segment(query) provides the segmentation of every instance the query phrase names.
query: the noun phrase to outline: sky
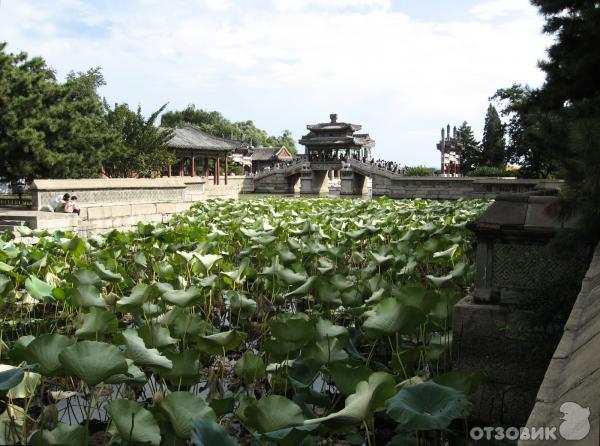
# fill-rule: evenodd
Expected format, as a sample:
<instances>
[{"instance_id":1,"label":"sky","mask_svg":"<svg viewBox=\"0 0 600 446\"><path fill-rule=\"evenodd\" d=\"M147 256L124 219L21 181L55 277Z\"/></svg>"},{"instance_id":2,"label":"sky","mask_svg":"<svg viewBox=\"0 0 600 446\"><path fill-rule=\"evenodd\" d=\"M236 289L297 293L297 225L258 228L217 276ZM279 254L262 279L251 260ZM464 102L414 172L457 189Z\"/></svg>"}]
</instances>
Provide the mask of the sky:
<instances>
[{"instance_id":1,"label":"sky","mask_svg":"<svg viewBox=\"0 0 600 446\"><path fill-rule=\"evenodd\" d=\"M361 124L376 142L373 156L407 165L438 166L440 157L435 148L442 127L469 122L480 140L489 97L497 90L517 82L539 87L545 79L537 64L552 41L542 33L543 19L527 0L59 0L0 0L0 41L6 41L10 52L26 51L32 56L42 56L62 80L69 71L84 71L100 65L107 84L98 91L111 103L124 102L135 108L140 105L147 116L166 102L169 110L183 109L190 104L208 110L216 110L232 121L250 120L275 136L289 128L297 141L306 131L307 124L329 121L329 113L337 113L340 121Z\"/></svg>"}]
</instances>

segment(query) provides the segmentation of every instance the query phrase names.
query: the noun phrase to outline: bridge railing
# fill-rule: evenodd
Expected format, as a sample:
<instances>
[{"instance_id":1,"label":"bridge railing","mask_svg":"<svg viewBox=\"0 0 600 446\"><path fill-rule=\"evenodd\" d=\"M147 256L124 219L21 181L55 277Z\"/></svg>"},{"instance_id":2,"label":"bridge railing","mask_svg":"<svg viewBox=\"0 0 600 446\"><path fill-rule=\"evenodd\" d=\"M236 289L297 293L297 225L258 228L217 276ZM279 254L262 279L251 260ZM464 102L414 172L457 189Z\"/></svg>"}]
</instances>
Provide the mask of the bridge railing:
<instances>
[{"instance_id":1,"label":"bridge railing","mask_svg":"<svg viewBox=\"0 0 600 446\"><path fill-rule=\"evenodd\" d=\"M304 165L310 165L310 163L303 159L298 159L293 161L288 165L280 167L273 167L267 170L263 170L259 172L254 175L254 180L258 179L277 173L288 173L298 171L300 171Z\"/></svg>"}]
</instances>

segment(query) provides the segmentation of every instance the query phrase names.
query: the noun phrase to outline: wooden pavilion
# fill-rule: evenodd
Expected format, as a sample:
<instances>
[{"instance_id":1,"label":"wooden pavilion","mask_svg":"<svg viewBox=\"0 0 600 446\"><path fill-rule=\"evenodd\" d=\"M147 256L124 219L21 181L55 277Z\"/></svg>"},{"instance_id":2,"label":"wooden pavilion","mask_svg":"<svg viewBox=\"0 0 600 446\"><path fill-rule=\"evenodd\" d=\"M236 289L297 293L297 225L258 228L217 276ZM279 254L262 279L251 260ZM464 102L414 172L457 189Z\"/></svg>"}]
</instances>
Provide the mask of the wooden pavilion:
<instances>
[{"instance_id":1,"label":"wooden pavilion","mask_svg":"<svg viewBox=\"0 0 600 446\"><path fill-rule=\"evenodd\" d=\"M174 149L178 162L173 166L168 167L167 176L197 176L199 170L208 179L212 171L214 184L219 184L219 177L224 173L224 185L228 180L228 158L234 151L248 148L243 142L229 139L216 137L208 134L191 125L187 125L181 128L174 129L173 138L166 144ZM224 172L221 171L222 165L220 160L224 159Z\"/></svg>"}]
</instances>

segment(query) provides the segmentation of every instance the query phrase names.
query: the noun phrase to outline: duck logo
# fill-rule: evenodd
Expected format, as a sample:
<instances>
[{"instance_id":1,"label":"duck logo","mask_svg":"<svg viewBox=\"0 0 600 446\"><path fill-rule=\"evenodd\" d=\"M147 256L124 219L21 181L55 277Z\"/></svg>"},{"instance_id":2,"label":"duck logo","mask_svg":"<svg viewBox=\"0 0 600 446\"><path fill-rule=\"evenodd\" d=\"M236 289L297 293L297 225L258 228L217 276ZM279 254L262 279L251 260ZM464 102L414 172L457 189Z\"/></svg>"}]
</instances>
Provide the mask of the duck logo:
<instances>
[{"instance_id":1,"label":"duck logo","mask_svg":"<svg viewBox=\"0 0 600 446\"><path fill-rule=\"evenodd\" d=\"M565 402L560 407L560 411L563 415L561 418L562 422L559 428L560 435L566 440L580 440L586 437L590 431L590 424L589 422L590 412L589 408L582 408L579 404L572 402Z\"/></svg>"}]
</instances>

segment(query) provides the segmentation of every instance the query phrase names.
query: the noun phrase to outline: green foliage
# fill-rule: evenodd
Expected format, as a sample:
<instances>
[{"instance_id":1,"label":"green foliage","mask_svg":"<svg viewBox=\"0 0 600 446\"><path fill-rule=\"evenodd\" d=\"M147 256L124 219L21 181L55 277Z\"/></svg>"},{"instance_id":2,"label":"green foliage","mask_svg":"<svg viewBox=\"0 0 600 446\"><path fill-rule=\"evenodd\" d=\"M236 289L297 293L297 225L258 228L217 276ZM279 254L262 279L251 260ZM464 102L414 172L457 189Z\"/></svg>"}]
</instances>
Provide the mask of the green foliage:
<instances>
[{"instance_id":1,"label":"green foliage","mask_svg":"<svg viewBox=\"0 0 600 446\"><path fill-rule=\"evenodd\" d=\"M167 105L165 104L147 118L143 117L140 105L135 113L131 110L127 104L115 104L112 110L105 101L106 120L109 128L114 135L113 141L109 146L103 162L103 166L106 174L112 177L154 177L158 176L167 169L168 165L175 162L175 153L167 145L173 134L171 129L160 129L154 125L159 115L163 112Z\"/></svg>"},{"instance_id":2,"label":"green foliage","mask_svg":"<svg viewBox=\"0 0 600 446\"><path fill-rule=\"evenodd\" d=\"M529 87L516 84L509 88L498 90L492 98L500 103L502 115L508 117L507 132L508 139L507 152L507 160L511 163L520 165L520 176L531 178L549 178L556 170L556 156L561 152L566 136L566 128L557 114L537 104L537 92Z\"/></svg>"},{"instance_id":3,"label":"green foliage","mask_svg":"<svg viewBox=\"0 0 600 446\"><path fill-rule=\"evenodd\" d=\"M514 173L509 172L505 168L489 166L482 166L476 168L468 173L468 176L477 177L507 177L514 176Z\"/></svg>"},{"instance_id":4,"label":"green foliage","mask_svg":"<svg viewBox=\"0 0 600 446\"><path fill-rule=\"evenodd\" d=\"M225 118L221 113L214 111L206 111L202 109L196 109L194 105L189 105L186 109L178 111L170 111L163 114L161 118L161 126L176 128L188 124L193 124L205 132L218 137L222 137L236 140L240 140L256 147L278 147L285 146L288 151L294 156L297 152L294 140L289 130L283 130L281 137L269 136L267 132L256 127L252 121L247 121L233 122Z\"/></svg>"},{"instance_id":5,"label":"green foliage","mask_svg":"<svg viewBox=\"0 0 600 446\"><path fill-rule=\"evenodd\" d=\"M60 424L49 408L37 419L42 393L51 389L54 400L75 398L84 422L101 406L105 412L113 442L142 444L231 443L227 431L238 433L240 444L249 437L285 446L314 442L343 443L349 431L359 442L368 443L366 427L383 414L386 402L398 395L399 383L438 380L440 384L471 393L484 377L450 370L451 308L471 283L472 242L464 225L485 209L489 202L479 200L451 201L401 200L260 199L254 200L215 200L199 203L187 212L174 217L169 224L140 224L135 231L94 236L85 241L72 234L58 233L41 237L34 246L0 237L0 307L4 320L3 340L6 364L0 365L0 390L7 393L11 413L28 413L28 423L0 416L0 434L10 445L31 437L38 444L57 444L57 435L64 435L66 444L90 444L86 423L76 430ZM463 402L463 394L443 392L442 397L451 408ZM411 406L415 416L422 416L434 406L417 406L404 399L399 404ZM416 400L429 403L435 398L428 394ZM388 441L376 432L377 444ZM140 398L140 388L148 389L145 398Z\"/></svg>"},{"instance_id":6,"label":"green foliage","mask_svg":"<svg viewBox=\"0 0 600 446\"><path fill-rule=\"evenodd\" d=\"M600 60L600 11L596 1L571 2L566 0L545 1L541 0L532 0L546 19L544 30L553 36L553 42L547 52L547 59L539 63L546 74L546 80L541 88L534 90L517 86L498 92L497 97L508 102L505 110L515 114L515 145L524 144L520 151L532 154L530 171L537 173L555 172L554 175L567 181L567 186L564 191L563 210L567 213L577 213L582 227L593 238L598 239L600 232L600 181L598 171L600 164L600 90L595 72Z\"/></svg>"},{"instance_id":7,"label":"green foliage","mask_svg":"<svg viewBox=\"0 0 600 446\"><path fill-rule=\"evenodd\" d=\"M0 43L0 160L0 176L13 180L20 177L67 178L97 177L104 152L113 137L107 128L103 115L102 103L96 91L105 82L99 68L93 68L84 73L70 73L64 83L57 82L54 73L41 58L29 58L26 53L14 54L6 53L6 43Z\"/></svg>"},{"instance_id":8,"label":"green foliage","mask_svg":"<svg viewBox=\"0 0 600 446\"><path fill-rule=\"evenodd\" d=\"M486 166L504 168L506 164L505 142L504 135L504 128L499 115L495 107L491 103L487 111L484 124L484 132L481 147L481 155L480 166Z\"/></svg>"},{"instance_id":9,"label":"green foliage","mask_svg":"<svg viewBox=\"0 0 600 446\"><path fill-rule=\"evenodd\" d=\"M431 169L425 166L414 166L410 167L406 167L405 170L405 176L432 176L433 174Z\"/></svg>"},{"instance_id":10,"label":"green foliage","mask_svg":"<svg viewBox=\"0 0 600 446\"><path fill-rule=\"evenodd\" d=\"M458 130L459 140L463 145L463 149L461 155L460 166L461 172L464 176L481 164L481 148L480 143L476 140L471 126L465 121L464 121Z\"/></svg>"}]
</instances>

